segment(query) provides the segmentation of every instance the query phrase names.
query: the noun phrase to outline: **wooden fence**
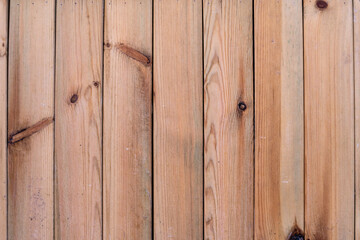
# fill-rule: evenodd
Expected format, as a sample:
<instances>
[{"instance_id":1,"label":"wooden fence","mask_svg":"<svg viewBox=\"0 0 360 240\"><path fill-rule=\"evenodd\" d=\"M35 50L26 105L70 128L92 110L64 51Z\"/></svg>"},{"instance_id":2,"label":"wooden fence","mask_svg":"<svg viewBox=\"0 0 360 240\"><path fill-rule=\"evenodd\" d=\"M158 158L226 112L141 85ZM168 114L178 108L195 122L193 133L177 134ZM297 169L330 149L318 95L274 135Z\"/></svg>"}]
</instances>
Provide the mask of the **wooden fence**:
<instances>
[{"instance_id":1,"label":"wooden fence","mask_svg":"<svg viewBox=\"0 0 360 240\"><path fill-rule=\"evenodd\" d=\"M149 239L286 240L341 240L360 239L360 0L92 0L0 0L0 239L17 239L132 240Z\"/></svg>"}]
</instances>

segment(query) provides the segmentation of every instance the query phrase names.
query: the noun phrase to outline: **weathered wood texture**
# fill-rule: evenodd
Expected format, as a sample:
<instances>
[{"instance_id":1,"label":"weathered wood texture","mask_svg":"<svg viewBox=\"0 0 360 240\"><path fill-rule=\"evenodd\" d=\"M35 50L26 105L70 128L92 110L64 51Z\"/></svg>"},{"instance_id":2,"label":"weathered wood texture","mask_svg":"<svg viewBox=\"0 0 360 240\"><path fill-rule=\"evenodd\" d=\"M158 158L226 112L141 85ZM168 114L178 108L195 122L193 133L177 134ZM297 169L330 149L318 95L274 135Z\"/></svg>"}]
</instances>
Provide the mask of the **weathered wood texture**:
<instances>
[{"instance_id":1,"label":"weathered wood texture","mask_svg":"<svg viewBox=\"0 0 360 240\"><path fill-rule=\"evenodd\" d=\"M360 0L68 0L0 0L0 239L178 239L240 239L273 240L292 239L291 234L305 235L306 240L360 239Z\"/></svg>"},{"instance_id":2,"label":"weathered wood texture","mask_svg":"<svg viewBox=\"0 0 360 240\"><path fill-rule=\"evenodd\" d=\"M104 239L151 239L152 231L152 107L152 0L119 1L105 0L105 35L104 66L104 138L103 142L104 154Z\"/></svg>"},{"instance_id":3,"label":"weathered wood texture","mask_svg":"<svg viewBox=\"0 0 360 240\"><path fill-rule=\"evenodd\" d=\"M9 61L8 98L8 129L9 139L26 128L29 134L23 136L22 140L9 144L8 154L9 186L8 184L9 199L8 203L9 239L53 239L53 180L54 126L53 122L54 110L54 55L55 49L54 32L55 0L46 1L40 0L27 1L13 0L10 5ZM43 119L51 119L35 132L33 131Z\"/></svg>"},{"instance_id":4,"label":"weathered wood texture","mask_svg":"<svg viewBox=\"0 0 360 240\"><path fill-rule=\"evenodd\" d=\"M354 100L353 55L352 0L341 1L329 0L326 5L322 2L317 2L309 0L304 0L304 68L305 100L305 149L306 163L305 188L306 192L305 207L306 238L313 239L354 239Z\"/></svg>"},{"instance_id":5,"label":"weathered wood texture","mask_svg":"<svg viewBox=\"0 0 360 240\"><path fill-rule=\"evenodd\" d=\"M196 0L170 1L154 0L154 7L154 150L154 229L155 239L173 238L178 239L203 239L203 87L202 54L202 0Z\"/></svg>"},{"instance_id":6,"label":"weathered wood texture","mask_svg":"<svg viewBox=\"0 0 360 240\"><path fill-rule=\"evenodd\" d=\"M101 108L103 34L103 0L97 0L58 0L57 4L56 39L56 69L55 114L56 118L55 129L55 161L56 165L55 188L56 201L55 224L56 239L101 239L102 232L102 108Z\"/></svg>"},{"instance_id":7,"label":"weathered wood texture","mask_svg":"<svg viewBox=\"0 0 360 240\"><path fill-rule=\"evenodd\" d=\"M7 66L7 57L8 35L8 0L0 0L0 66L0 239L6 239L7 235Z\"/></svg>"},{"instance_id":8,"label":"weathered wood texture","mask_svg":"<svg viewBox=\"0 0 360 240\"><path fill-rule=\"evenodd\" d=\"M271 0L269 1L255 0L254 4L255 38L255 178L255 239L286 239L295 227L304 229L304 160L303 83L302 1Z\"/></svg>"},{"instance_id":9,"label":"weathered wood texture","mask_svg":"<svg viewBox=\"0 0 360 240\"><path fill-rule=\"evenodd\" d=\"M204 220L205 224L205 239L253 239L253 234L253 152L254 148L253 143L253 63L252 0L243 1L231 0L220 1L216 0L203 0L204 20L204 136L204 142L205 204Z\"/></svg>"}]
</instances>

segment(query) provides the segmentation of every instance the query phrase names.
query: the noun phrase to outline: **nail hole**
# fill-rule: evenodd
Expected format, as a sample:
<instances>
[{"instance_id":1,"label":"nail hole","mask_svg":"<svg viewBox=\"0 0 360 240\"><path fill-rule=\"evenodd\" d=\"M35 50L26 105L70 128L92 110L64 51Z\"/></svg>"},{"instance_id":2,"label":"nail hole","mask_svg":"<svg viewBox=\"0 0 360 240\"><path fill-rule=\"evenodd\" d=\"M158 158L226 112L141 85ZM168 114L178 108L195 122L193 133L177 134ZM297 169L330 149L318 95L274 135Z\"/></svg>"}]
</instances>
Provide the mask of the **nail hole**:
<instances>
[{"instance_id":1,"label":"nail hole","mask_svg":"<svg viewBox=\"0 0 360 240\"><path fill-rule=\"evenodd\" d=\"M70 101L71 103L75 103L78 99L78 95L76 94L75 94L71 97Z\"/></svg>"},{"instance_id":2,"label":"nail hole","mask_svg":"<svg viewBox=\"0 0 360 240\"><path fill-rule=\"evenodd\" d=\"M244 111L248 108L247 107L245 103L244 102L240 102L238 105L239 110Z\"/></svg>"},{"instance_id":3,"label":"nail hole","mask_svg":"<svg viewBox=\"0 0 360 240\"><path fill-rule=\"evenodd\" d=\"M316 3L316 6L320 9L324 9L328 7L328 3L327 2L322 0L318 0Z\"/></svg>"}]
</instances>

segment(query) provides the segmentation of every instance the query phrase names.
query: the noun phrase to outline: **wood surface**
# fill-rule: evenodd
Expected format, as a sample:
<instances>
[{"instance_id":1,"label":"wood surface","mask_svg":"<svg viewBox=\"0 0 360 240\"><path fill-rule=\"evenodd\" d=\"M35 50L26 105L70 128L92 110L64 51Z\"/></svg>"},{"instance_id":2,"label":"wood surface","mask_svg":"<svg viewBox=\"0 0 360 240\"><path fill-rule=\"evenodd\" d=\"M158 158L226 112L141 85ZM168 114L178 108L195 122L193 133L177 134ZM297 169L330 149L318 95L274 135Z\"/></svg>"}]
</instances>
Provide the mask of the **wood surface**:
<instances>
[{"instance_id":1,"label":"wood surface","mask_svg":"<svg viewBox=\"0 0 360 240\"><path fill-rule=\"evenodd\" d=\"M254 4L255 72L255 235L254 239L287 239L295 230L299 232L304 231L304 143L303 98L303 82L302 1L271 0L267 1L255 0Z\"/></svg>"},{"instance_id":2,"label":"wood surface","mask_svg":"<svg viewBox=\"0 0 360 240\"><path fill-rule=\"evenodd\" d=\"M58 0L0 0L0 239L16 240L85 239L160 239L233 239L280 240L284 239L323 240L360 239L360 0Z\"/></svg>"},{"instance_id":3,"label":"wood surface","mask_svg":"<svg viewBox=\"0 0 360 240\"><path fill-rule=\"evenodd\" d=\"M354 8L353 12L354 16L353 20L354 22L354 76L355 84L354 82L355 102L355 178L355 224L355 239L360 239L360 178L360 1L354 1Z\"/></svg>"},{"instance_id":4,"label":"wood surface","mask_svg":"<svg viewBox=\"0 0 360 240\"><path fill-rule=\"evenodd\" d=\"M102 64L103 42L103 0L58 0L56 8L56 69L55 114L56 118L55 129L55 161L56 165L55 188L55 239L101 239L102 235L102 98Z\"/></svg>"},{"instance_id":5,"label":"wood surface","mask_svg":"<svg viewBox=\"0 0 360 240\"><path fill-rule=\"evenodd\" d=\"M54 0L38 0L28 1L12 0L10 6L9 58L8 95L8 132L9 138L30 128L31 135L27 134L20 140L16 142L9 142L8 149L8 174L9 178L8 187L8 239L53 239L53 211L54 127L53 119L54 115L54 76L55 28L54 24L55 9ZM46 119L51 119L51 121L39 128L39 123ZM35 126L37 132L33 132Z\"/></svg>"},{"instance_id":6,"label":"wood surface","mask_svg":"<svg viewBox=\"0 0 360 240\"><path fill-rule=\"evenodd\" d=\"M105 0L104 80L104 136L103 140L104 156L104 239L151 239L152 233L152 63L152 0L117 1Z\"/></svg>"},{"instance_id":7,"label":"wood surface","mask_svg":"<svg viewBox=\"0 0 360 240\"><path fill-rule=\"evenodd\" d=\"M354 35L354 77L355 83L354 81L355 103L354 101L355 107L355 167L355 226L355 239L360 239L360 178L360 1L354 1L353 3L354 7L353 11Z\"/></svg>"},{"instance_id":8,"label":"wood surface","mask_svg":"<svg viewBox=\"0 0 360 240\"><path fill-rule=\"evenodd\" d=\"M7 235L7 67L8 67L7 63L8 31L8 0L0 0L0 66L0 224L0 239L6 239Z\"/></svg>"},{"instance_id":9,"label":"wood surface","mask_svg":"<svg viewBox=\"0 0 360 240\"><path fill-rule=\"evenodd\" d=\"M304 54L305 118L305 155L306 159L305 188L305 222L306 238L313 239L354 239L354 112L353 43L352 0L340 1L330 0L325 3L311 0L304 0Z\"/></svg>"},{"instance_id":10,"label":"wood surface","mask_svg":"<svg viewBox=\"0 0 360 240\"><path fill-rule=\"evenodd\" d=\"M220 1L216 0L203 0L204 22L204 170L205 176L204 203L205 239L253 239L253 185L254 181L253 176L254 159L253 122L254 103L253 98L253 50L252 1L248 0L243 1L231 0Z\"/></svg>"},{"instance_id":11,"label":"wood surface","mask_svg":"<svg viewBox=\"0 0 360 240\"><path fill-rule=\"evenodd\" d=\"M168 1L154 0L154 64L153 73L154 90L153 94L154 110L153 146L154 156L154 239L203 239L203 93L202 38L202 0L196 0Z\"/></svg>"}]
</instances>

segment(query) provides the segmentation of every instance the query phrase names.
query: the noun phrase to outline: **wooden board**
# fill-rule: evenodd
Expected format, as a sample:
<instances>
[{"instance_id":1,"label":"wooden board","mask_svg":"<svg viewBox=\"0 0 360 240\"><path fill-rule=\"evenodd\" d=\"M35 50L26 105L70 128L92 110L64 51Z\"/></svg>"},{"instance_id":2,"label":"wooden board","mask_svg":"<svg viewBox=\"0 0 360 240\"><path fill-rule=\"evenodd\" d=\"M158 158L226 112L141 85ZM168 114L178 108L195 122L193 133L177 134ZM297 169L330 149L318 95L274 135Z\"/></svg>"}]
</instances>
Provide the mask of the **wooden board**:
<instances>
[{"instance_id":1,"label":"wooden board","mask_svg":"<svg viewBox=\"0 0 360 240\"><path fill-rule=\"evenodd\" d=\"M203 4L204 10L204 99L204 153L205 189L204 193L205 207L204 213L205 229L205 239L253 239L253 175L254 171L253 120L253 65L252 0L243 1L231 0L220 1L216 0L204 0Z\"/></svg>"},{"instance_id":2,"label":"wooden board","mask_svg":"<svg viewBox=\"0 0 360 240\"><path fill-rule=\"evenodd\" d=\"M0 223L0 239L6 239L7 237L7 174L7 58L8 36L8 0L0 0L0 63Z\"/></svg>"},{"instance_id":3,"label":"wooden board","mask_svg":"<svg viewBox=\"0 0 360 240\"><path fill-rule=\"evenodd\" d=\"M360 1L354 1L354 7L353 11L354 17L353 16L354 26L354 76L355 84L354 82L355 102L355 178L356 176L355 183L355 239L360 239L360 178Z\"/></svg>"},{"instance_id":4,"label":"wooden board","mask_svg":"<svg viewBox=\"0 0 360 240\"><path fill-rule=\"evenodd\" d=\"M184 0L180 1L172 0L154 0L154 7L154 134L154 229L155 239L203 239L203 89L202 44L202 0Z\"/></svg>"},{"instance_id":5,"label":"wooden board","mask_svg":"<svg viewBox=\"0 0 360 240\"><path fill-rule=\"evenodd\" d=\"M303 101L302 16L302 1L271 0L267 1L255 0L254 4L255 38L255 239L286 239L296 231L301 232L304 228L304 146Z\"/></svg>"},{"instance_id":6,"label":"wooden board","mask_svg":"<svg viewBox=\"0 0 360 240\"><path fill-rule=\"evenodd\" d=\"M55 155L56 171L55 194L56 198L55 227L56 239L100 239L102 235L102 111L101 107L102 79L103 26L103 0L58 0L57 4L56 39L56 70L55 113L56 118L55 131Z\"/></svg>"},{"instance_id":7,"label":"wooden board","mask_svg":"<svg viewBox=\"0 0 360 240\"><path fill-rule=\"evenodd\" d=\"M8 203L9 210L8 215L8 239L53 239L53 182L54 126L53 122L54 112L54 54L55 50L54 39L54 22L55 11L54 0L38 0L28 1L12 0L10 6L9 72L8 103L8 127L9 141L8 164L9 168Z\"/></svg>"},{"instance_id":8,"label":"wooden board","mask_svg":"<svg viewBox=\"0 0 360 240\"><path fill-rule=\"evenodd\" d=\"M152 63L152 0L119 1L105 0L105 41L104 64L104 138L103 142L104 154L104 210L104 239L151 239L152 233L152 146Z\"/></svg>"},{"instance_id":9,"label":"wooden board","mask_svg":"<svg viewBox=\"0 0 360 240\"><path fill-rule=\"evenodd\" d=\"M304 0L304 55L305 99L305 146L306 166L305 185L306 193L305 206L306 238L315 239L354 239L354 106L353 51L352 4L351 0L338 1L330 0L326 3L309 0Z\"/></svg>"}]
</instances>

